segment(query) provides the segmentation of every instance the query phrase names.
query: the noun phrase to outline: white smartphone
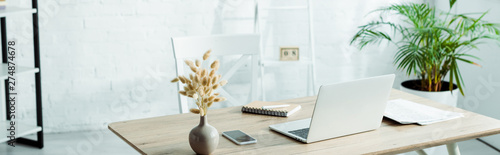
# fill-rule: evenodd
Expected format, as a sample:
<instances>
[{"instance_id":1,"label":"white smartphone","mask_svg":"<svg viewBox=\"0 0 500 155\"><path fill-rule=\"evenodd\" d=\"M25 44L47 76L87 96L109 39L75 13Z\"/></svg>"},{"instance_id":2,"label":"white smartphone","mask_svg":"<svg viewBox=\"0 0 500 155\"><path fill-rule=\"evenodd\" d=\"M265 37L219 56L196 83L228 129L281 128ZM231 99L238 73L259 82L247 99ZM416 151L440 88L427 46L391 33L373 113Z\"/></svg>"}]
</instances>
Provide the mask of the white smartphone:
<instances>
[{"instance_id":1,"label":"white smartphone","mask_svg":"<svg viewBox=\"0 0 500 155\"><path fill-rule=\"evenodd\" d=\"M222 133L222 135L235 143L239 145L249 144L256 143L257 141L257 140L250 136L246 134L239 130L234 130L232 131L226 131Z\"/></svg>"}]
</instances>

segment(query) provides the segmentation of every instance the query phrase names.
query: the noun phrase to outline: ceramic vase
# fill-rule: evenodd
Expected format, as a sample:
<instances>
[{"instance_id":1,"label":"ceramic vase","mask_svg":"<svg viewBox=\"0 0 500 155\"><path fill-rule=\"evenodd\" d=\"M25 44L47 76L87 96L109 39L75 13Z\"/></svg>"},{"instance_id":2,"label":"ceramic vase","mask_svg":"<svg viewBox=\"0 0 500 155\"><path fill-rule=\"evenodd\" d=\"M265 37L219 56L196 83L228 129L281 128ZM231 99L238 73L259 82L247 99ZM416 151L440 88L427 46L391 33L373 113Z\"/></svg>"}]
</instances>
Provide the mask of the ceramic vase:
<instances>
[{"instance_id":1,"label":"ceramic vase","mask_svg":"<svg viewBox=\"0 0 500 155\"><path fill-rule=\"evenodd\" d=\"M189 141L190 145L194 152L198 154L210 154L214 152L218 145L219 141L219 134L216 128L208 124L207 118L206 114L205 116L200 116L200 121L198 126L194 127L191 131L189 135Z\"/></svg>"}]
</instances>

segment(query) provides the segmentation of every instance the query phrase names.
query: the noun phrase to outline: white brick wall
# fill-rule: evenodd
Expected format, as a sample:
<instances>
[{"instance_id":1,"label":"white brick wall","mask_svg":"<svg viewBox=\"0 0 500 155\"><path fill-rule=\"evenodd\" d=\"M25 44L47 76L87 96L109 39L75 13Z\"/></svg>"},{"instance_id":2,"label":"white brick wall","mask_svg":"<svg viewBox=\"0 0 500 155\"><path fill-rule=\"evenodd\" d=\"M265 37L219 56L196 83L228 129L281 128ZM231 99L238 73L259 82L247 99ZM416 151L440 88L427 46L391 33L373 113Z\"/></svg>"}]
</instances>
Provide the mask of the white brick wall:
<instances>
[{"instance_id":1,"label":"white brick wall","mask_svg":"<svg viewBox=\"0 0 500 155\"><path fill-rule=\"evenodd\" d=\"M228 17L253 17L253 1L177 0L40 0L41 50L44 124L46 132L61 132L82 130L103 129L111 122L173 114L178 113L176 87L168 81L175 76L174 63L170 41L170 37L197 35L207 35L213 32L232 33L247 33L253 31L252 21L234 21L214 22L218 13ZM372 10L395 1L371 0L342 1L314 0L315 18L317 85L350 79L395 72L391 64L393 49L380 48L359 52L348 45L349 40L356 31L356 27L370 20L365 14ZM274 100L305 96L305 67L275 67L266 69L266 93L270 100ZM9 36L19 39L20 50L24 54L18 60L26 65L32 65L32 44L30 27L24 28L31 25L30 15L21 15L7 19ZM307 14L293 12L274 15L274 19L298 19L290 21L282 21L295 26L277 27L273 37L276 42L296 41L307 42L307 26L301 18ZM26 97L22 98L23 116L34 121L34 106L32 78L27 77L22 86ZM30 6L30 0L9 1L9 5L22 6ZM242 94L238 85L230 87L235 92ZM300 32L294 37L287 37L287 32ZM234 81L243 81L244 76L236 76ZM267 56L275 57L279 54L277 50ZM276 4L289 3L284 1Z\"/></svg>"}]
</instances>

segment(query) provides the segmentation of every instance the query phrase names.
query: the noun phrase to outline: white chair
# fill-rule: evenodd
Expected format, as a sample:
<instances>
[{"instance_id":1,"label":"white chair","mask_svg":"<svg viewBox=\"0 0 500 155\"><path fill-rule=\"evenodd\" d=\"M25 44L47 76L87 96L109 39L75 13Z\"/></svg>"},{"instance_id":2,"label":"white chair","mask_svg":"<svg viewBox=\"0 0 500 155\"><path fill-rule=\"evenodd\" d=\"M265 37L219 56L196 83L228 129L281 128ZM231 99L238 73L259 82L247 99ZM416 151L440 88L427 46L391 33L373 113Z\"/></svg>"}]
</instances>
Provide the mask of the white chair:
<instances>
[{"instance_id":1,"label":"white chair","mask_svg":"<svg viewBox=\"0 0 500 155\"><path fill-rule=\"evenodd\" d=\"M218 35L204 36L182 37L173 37L172 40L173 51L176 64L176 71L177 75L187 75L184 73L186 65L184 64L184 60L190 58L195 58L200 59L205 52L210 49L212 50L211 55L209 60L213 60L214 57L232 56L231 57L239 56L239 59L225 72L219 72L222 76L222 80L228 80L230 85L231 81L230 79L239 68L250 61L251 66L251 88L249 96L249 100L252 101L257 99L258 76L260 68L259 65L260 36L257 34L241 34L239 35ZM227 98L226 104L234 105L241 105L246 104L234 98L223 87L216 90L223 96ZM179 94L179 105L180 113L189 113L187 97L183 96ZM179 82L178 85L178 90L183 89L183 84ZM209 66L208 62L202 65ZM261 87L262 89L262 83L260 83ZM224 62L220 63L224 65Z\"/></svg>"}]
</instances>

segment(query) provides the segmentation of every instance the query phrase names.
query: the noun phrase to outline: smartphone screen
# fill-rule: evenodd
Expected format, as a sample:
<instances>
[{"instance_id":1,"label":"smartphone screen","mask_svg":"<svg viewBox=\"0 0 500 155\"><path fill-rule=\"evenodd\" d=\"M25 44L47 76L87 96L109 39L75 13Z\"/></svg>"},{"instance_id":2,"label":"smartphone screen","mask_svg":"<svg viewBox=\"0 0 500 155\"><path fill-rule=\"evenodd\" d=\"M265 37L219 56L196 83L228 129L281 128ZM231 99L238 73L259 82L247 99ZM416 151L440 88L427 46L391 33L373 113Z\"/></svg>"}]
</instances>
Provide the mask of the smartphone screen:
<instances>
[{"instance_id":1,"label":"smartphone screen","mask_svg":"<svg viewBox=\"0 0 500 155\"><path fill-rule=\"evenodd\" d=\"M255 141L255 139L251 137L239 130L235 130L231 131L227 131L222 133L229 138L229 137L237 141L237 143L243 143L253 141Z\"/></svg>"}]
</instances>

